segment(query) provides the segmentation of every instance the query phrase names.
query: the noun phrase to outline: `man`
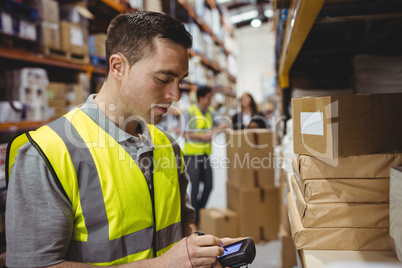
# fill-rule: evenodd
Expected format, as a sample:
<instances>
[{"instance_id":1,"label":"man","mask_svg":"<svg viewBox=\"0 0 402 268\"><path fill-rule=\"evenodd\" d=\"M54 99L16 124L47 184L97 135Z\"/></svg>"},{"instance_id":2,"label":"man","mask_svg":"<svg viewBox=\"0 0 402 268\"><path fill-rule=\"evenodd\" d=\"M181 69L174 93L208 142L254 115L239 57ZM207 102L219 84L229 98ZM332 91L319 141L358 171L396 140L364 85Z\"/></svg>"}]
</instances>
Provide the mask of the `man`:
<instances>
[{"instance_id":1,"label":"man","mask_svg":"<svg viewBox=\"0 0 402 268\"><path fill-rule=\"evenodd\" d=\"M108 29L106 42L107 76L99 95L91 95L85 104L43 127L18 137L9 145L8 170L9 174L6 223L7 267L78 267L120 265L126 267L203 267L220 266L216 261L216 256L224 254L221 245L231 241L209 235L199 236L191 233L197 229L194 223L194 211L189 204L186 189L188 182L179 147L170 136L151 125L158 123L173 101L179 101L179 85L188 74L188 50L191 46L191 37L182 24L167 16L159 13L140 11L117 16L111 23Z\"/></svg>"},{"instance_id":2,"label":"man","mask_svg":"<svg viewBox=\"0 0 402 268\"><path fill-rule=\"evenodd\" d=\"M199 210L205 207L213 186L213 176L209 158L211 152L213 135L227 127L223 120L219 120L211 106L212 92L211 88L206 86L202 86L197 89L197 103L190 106L184 113L184 137L185 137L184 152L187 170L191 181L191 203L196 212L195 222L197 226L199 222ZM202 195L199 195L200 189L200 183L203 183Z\"/></svg>"}]
</instances>

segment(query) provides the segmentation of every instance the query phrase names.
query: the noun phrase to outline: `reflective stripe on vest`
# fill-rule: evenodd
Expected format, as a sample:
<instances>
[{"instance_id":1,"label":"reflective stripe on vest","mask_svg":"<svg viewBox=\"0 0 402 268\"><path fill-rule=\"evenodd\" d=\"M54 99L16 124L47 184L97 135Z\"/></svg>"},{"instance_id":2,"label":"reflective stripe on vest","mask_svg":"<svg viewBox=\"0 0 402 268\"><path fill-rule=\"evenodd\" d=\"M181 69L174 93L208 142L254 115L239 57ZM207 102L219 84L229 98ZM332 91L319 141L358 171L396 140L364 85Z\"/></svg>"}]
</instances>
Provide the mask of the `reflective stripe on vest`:
<instances>
[{"instance_id":1,"label":"reflective stripe on vest","mask_svg":"<svg viewBox=\"0 0 402 268\"><path fill-rule=\"evenodd\" d=\"M5 163L5 172L6 170L5 176L6 182L6 186L8 186L9 177L11 172L11 168L15 161L15 157L17 156L17 150L28 141L27 135L23 134L16 137L8 144L7 149Z\"/></svg>"},{"instance_id":2,"label":"reflective stripe on vest","mask_svg":"<svg viewBox=\"0 0 402 268\"><path fill-rule=\"evenodd\" d=\"M75 109L66 115L29 134L48 158L51 165L54 169L71 203L74 214L73 234L66 260L90 263L98 265L115 265L153 257L152 240L154 227L152 205L149 189L145 177L129 154L108 134L79 109ZM182 238L181 213L179 179L180 172L183 168L181 164L180 150L172 146L173 139L153 126L148 125L155 148L153 152L153 178L155 205L156 233L156 244L157 256L166 252L171 246Z\"/></svg>"},{"instance_id":3,"label":"reflective stripe on vest","mask_svg":"<svg viewBox=\"0 0 402 268\"><path fill-rule=\"evenodd\" d=\"M209 108L205 115L201 112L197 105L193 104L188 109L190 115L190 119L189 123L190 131L201 133L211 130L213 126L213 122L211 114L213 113L213 108ZM200 142L198 141L186 141L184 147L184 154L187 155L204 155L202 154L211 155L211 143Z\"/></svg>"}]
</instances>

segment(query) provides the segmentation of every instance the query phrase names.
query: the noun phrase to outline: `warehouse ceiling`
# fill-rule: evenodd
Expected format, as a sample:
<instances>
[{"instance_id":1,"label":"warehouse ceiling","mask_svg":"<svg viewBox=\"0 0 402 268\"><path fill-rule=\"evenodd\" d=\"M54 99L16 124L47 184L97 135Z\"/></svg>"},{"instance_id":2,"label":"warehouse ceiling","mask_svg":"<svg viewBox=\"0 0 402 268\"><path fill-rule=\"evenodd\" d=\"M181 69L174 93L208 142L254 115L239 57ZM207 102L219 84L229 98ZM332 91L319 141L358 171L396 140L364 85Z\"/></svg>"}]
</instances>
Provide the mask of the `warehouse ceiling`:
<instances>
[{"instance_id":1,"label":"warehouse ceiling","mask_svg":"<svg viewBox=\"0 0 402 268\"><path fill-rule=\"evenodd\" d=\"M274 15L272 1L270 0L217 0L218 5L225 8L229 11L230 19L231 23L237 28L245 26L250 26L250 23L254 20L258 20L264 23L268 21Z\"/></svg>"}]
</instances>

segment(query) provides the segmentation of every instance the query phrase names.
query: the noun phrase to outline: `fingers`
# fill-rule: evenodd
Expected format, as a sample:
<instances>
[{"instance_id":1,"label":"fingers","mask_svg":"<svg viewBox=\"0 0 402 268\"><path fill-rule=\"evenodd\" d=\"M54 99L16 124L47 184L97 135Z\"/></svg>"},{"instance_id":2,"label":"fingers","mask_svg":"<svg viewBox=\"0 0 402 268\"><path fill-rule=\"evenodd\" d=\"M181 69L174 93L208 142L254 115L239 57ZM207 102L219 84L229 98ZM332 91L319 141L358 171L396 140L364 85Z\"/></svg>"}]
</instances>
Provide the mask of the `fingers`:
<instances>
[{"instance_id":1,"label":"fingers","mask_svg":"<svg viewBox=\"0 0 402 268\"><path fill-rule=\"evenodd\" d=\"M189 240L193 241L194 244L201 247L212 246L221 246L222 242L219 238L211 235L198 235L192 234L194 235L189 236Z\"/></svg>"},{"instance_id":2,"label":"fingers","mask_svg":"<svg viewBox=\"0 0 402 268\"><path fill-rule=\"evenodd\" d=\"M195 267L206 267L210 268L216 261L216 257L222 255L224 251L223 247L221 247L222 241L218 238L214 236L210 235L206 235L200 236L196 235L192 235L187 238L187 248L189 257L194 268Z\"/></svg>"},{"instance_id":3,"label":"fingers","mask_svg":"<svg viewBox=\"0 0 402 268\"><path fill-rule=\"evenodd\" d=\"M234 238L224 237L226 238L221 238L221 240L224 246L240 241L245 239L249 237L242 237Z\"/></svg>"}]
</instances>

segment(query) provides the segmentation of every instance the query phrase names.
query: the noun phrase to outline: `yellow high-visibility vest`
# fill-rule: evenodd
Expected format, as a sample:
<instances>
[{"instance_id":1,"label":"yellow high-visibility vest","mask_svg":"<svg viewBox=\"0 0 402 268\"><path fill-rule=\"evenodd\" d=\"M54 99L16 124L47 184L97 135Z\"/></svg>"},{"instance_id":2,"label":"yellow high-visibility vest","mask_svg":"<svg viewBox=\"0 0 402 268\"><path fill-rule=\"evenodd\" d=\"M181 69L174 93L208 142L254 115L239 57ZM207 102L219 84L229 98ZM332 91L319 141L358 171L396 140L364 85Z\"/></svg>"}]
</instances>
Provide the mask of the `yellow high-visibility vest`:
<instances>
[{"instance_id":1,"label":"yellow high-visibility vest","mask_svg":"<svg viewBox=\"0 0 402 268\"><path fill-rule=\"evenodd\" d=\"M7 160L9 175L19 147L28 141L32 143L43 157L53 176L70 202L74 213L73 232L66 260L71 261L89 263L101 266L115 265L160 256L182 238L181 211L179 176L183 169L181 151L172 145L173 139L154 126L148 125L155 149L153 153L153 182L151 191L141 170L125 149L81 110L77 108L64 116L34 131L21 135L9 145Z\"/></svg>"},{"instance_id":2,"label":"yellow high-visibility vest","mask_svg":"<svg viewBox=\"0 0 402 268\"><path fill-rule=\"evenodd\" d=\"M212 115L214 113L214 109L211 107L209 107L205 115L201 112L197 105L193 104L188 109L190 116L189 127L191 131L196 131L199 133L203 133L211 130L213 126L213 122ZM204 155L202 154L211 155L211 143L196 141L186 140L184 146L184 154L187 155Z\"/></svg>"}]
</instances>

